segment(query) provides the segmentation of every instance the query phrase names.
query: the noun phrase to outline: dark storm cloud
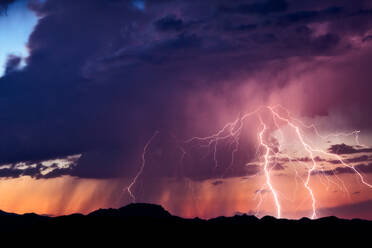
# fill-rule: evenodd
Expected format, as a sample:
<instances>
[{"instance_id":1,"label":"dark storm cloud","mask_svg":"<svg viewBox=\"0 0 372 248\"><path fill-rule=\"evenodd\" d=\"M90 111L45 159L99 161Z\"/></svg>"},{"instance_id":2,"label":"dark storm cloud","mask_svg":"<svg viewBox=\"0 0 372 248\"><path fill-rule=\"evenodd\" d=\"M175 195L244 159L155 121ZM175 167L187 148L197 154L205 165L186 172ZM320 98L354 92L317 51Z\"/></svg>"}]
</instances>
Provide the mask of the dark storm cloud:
<instances>
[{"instance_id":1,"label":"dark storm cloud","mask_svg":"<svg viewBox=\"0 0 372 248\"><path fill-rule=\"evenodd\" d=\"M309 157L300 157L302 158L295 159L295 161L306 162L312 162L312 159ZM315 158L314 156L314 160L317 162L321 162L326 160L324 159L323 159L318 156L316 156Z\"/></svg>"},{"instance_id":2,"label":"dark storm cloud","mask_svg":"<svg viewBox=\"0 0 372 248\"><path fill-rule=\"evenodd\" d=\"M281 16L277 19L276 24L283 26L286 26L299 23L303 23L316 22L327 20L327 21L333 18L335 18L339 17L342 12L342 8L340 7L334 6L318 11L301 11L289 13L285 15Z\"/></svg>"},{"instance_id":3,"label":"dark storm cloud","mask_svg":"<svg viewBox=\"0 0 372 248\"><path fill-rule=\"evenodd\" d=\"M348 34L358 35L362 38L371 26L362 2L353 5L352 15L347 10L348 2L342 1L335 7L334 1L318 1L311 6L299 1L228 1L218 0L196 1L146 1L144 9L134 8L133 1L73 0L49 0L44 4L31 7L42 17L27 43L30 53L26 68L9 73L0 79L0 164L15 163L21 161L40 161L73 154L84 154L72 171L61 171L78 177L105 178L127 175L132 177L138 168L143 147L156 130L160 130L159 138L151 146L145 176L185 176L198 180L222 177L251 175L258 172L260 168L245 166L256 157L251 143L243 144L232 167L226 171L232 156L228 154L221 157L221 168L214 170L213 161L199 160L205 155L185 158L185 166L180 165L180 143L171 142L170 133L183 138L196 134L195 117L191 116L187 104L190 99L195 99L194 94L207 91L215 92L218 99L226 98L230 109L235 109L237 102L233 93L226 91L226 82L234 82L229 87L233 89L243 83L244 79L261 70L265 70L265 75L277 75L284 69L291 58L341 55L351 50L347 43ZM194 113L208 120L208 132L221 127L213 116L213 106L204 105L194 109ZM269 80L259 85L265 93L285 86L286 80ZM327 22L332 28L320 34L309 23ZM274 61L279 61L281 66L275 67L268 66ZM358 23L358 34L353 27L354 23ZM170 155L164 155L170 151L175 151Z\"/></svg>"},{"instance_id":4,"label":"dark storm cloud","mask_svg":"<svg viewBox=\"0 0 372 248\"><path fill-rule=\"evenodd\" d=\"M3 14L7 15L7 11L10 4L14 3L17 0L0 0L0 17Z\"/></svg>"},{"instance_id":5,"label":"dark storm cloud","mask_svg":"<svg viewBox=\"0 0 372 248\"><path fill-rule=\"evenodd\" d=\"M353 158L344 159L342 160L346 163L352 163L363 162L370 161L372 160L372 156L362 155L362 156L353 157ZM342 162L339 160L330 160L327 162L334 164L339 164Z\"/></svg>"},{"instance_id":6,"label":"dark storm cloud","mask_svg":"<svg viewBox=\"0 0 372 248\"><path fill-rule=\"evenodd\" d=\"M344 174L354 174L356 173L352 168L348 167L338 167L332 170L316 171L314 171L314 175L317 174L323 174L333 176L331 175ZM368 163L370 164L359 164L353 167L355 170L361 173L372 173L372 163Z\"/></svg>"},{"instance_id":7,"label":"dark storm cloud","mask_svg":"<svg viewBox=\"0 0 372 248\"><path fill-rule=\"evenodd\" d=\"M244 15L253 14L265 15L267 14L286 11L288 7L288 5L287 1L283 0L268 0L264 1L257 1L252 3L246 4L239 4L241 5L231 7L223 6L220 7L220 11L223 12L237 14L246 14Z\"/></svg>"},{"instance_id":8,"label":"dark storm cloud","mask_svg":"<svg viewBox=\"0 0 372 248\"><path fill-rule=\"evenodd\" d=\"M19 69L20 64L22 60L22 58L18 56L14 55L8 55L7 61L5 67L5 74L11 73L12 72L18 69Z\"/></svg>"},{"instance_id":9,"label":"dark storm cloud","mask_svg":"<svg viewBox=\"0 0 372 248\"><path fill-rule=\"evenodd\" d=\"M337 155L350 154L361 153L368 152L372 152L372 149L370 148L358 148L351 146L347 145L343 143L344 144L336 144L331 146L328 150L330 153L339 154Z\"/></svg>"},{"instance_id":10,"label":"dark storm cloud","mask_svg":"<svg viewBox=\"0 0 372 248\"><path fill-rule=\"evenodd\" d=\"M299 162L312 162L312 159L309 157L301 157L295 158L297 157L290 158L292 159L286 158L285 157L283 158L276 159L279 161L283 163L294 162L298 161ZM314 159L317 162L323 162L328 160L322 158L318 156L315 156Z\"/></svg>"},{"instance_id":11,"label":"dark storm cloud","mask_svg":"<svg viewBox=\"0 0 372 248\"><path fill-rule=\"evenodd\" d=\"M22 175L22 171L18 169L5 168L0 170L0 177L5 178L17 178L21 176Z\"/></svg>"},{"instance_id":12,"label":"dark storm cloud","mask_svg":"<svg viewBox=\"0 0 372 248\"><path fill-rule=\"evenodd\" d=\"M223 181L219 180L212 182L213 187L214 186L217 186L223 184Z\"/></svg>"},{"instance_id":13,"label":"dark storm cloud","mask_svg":"<svg viewBox=\"0 0 372 248\"><path fill-rule=\"evenodd\" d=\"M180 31L185 28L185 25L182 19L177 19L177 17L173 15L169 15L156 21L154 24L156 28L160 31Z\"/></svg>"}]
</instances>

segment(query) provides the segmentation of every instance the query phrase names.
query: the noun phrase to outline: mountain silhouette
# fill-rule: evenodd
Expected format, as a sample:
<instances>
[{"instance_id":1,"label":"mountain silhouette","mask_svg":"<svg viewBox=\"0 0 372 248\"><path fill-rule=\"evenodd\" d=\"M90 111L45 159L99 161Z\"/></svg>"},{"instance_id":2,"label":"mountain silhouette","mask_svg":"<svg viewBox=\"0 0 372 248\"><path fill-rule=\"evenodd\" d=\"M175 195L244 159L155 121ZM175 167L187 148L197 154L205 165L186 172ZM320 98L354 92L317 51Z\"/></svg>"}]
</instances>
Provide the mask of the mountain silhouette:
<instances>
[{"instance_id":1,"label":"mountain silhouette","mask_svg":"<svg viewBox=\"0 0 372 248\"><path fill-rule=\"evenodd\" d=\"M339 240L346 237L359 239L369 237L372 229L372 222L358 219L348 220L333 217L329 217L312 220L305 218L298 220L277 219L270 216L266 216L260 219L256 217L243 214L230 217L221 217L205 220L199 218L189 219L174 216L159 205L140 203L128 205L118 209L99 209L87 215L77 214L55 217L51 217L34 214L27 214L19 215L0 211L0 234L23 235L42 235L48 237L62 235L66 238L71 237L80 238L84 236L90 239L98 237L110 237L132 239L143 241L148 237L170 239L175 238L183 240L208 237L209 241L215 243L224 240L234 240L246 237L257 239L274 239L275 237L290 236L291 240L304 240L310 237L318 238L320 237Z\"/></svg>"},{"instance_id":2,"label":"mountain silhouette","mask_svg":"<svg viewBox=\"0 0 372 248\"><path fill-rule=\"evenodd\" d=\"M138 203L136 204L131 204L118 209L99 209L87 215L90 216L104 216L109 217L107 216L114 217L144 217L162 219L171 217L172 215L162 207L158 205L143 203Z\"/></svg>"}]
</instances>

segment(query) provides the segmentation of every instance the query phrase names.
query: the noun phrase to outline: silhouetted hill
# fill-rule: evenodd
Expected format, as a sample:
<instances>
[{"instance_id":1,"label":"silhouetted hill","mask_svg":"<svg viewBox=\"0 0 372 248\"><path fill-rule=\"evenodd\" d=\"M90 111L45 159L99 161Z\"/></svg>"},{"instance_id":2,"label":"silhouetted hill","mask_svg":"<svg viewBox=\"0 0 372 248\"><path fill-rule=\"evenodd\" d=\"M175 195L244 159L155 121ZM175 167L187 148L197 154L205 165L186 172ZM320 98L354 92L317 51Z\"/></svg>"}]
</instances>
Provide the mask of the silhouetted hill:
<instances>
[{"instance_id":1,"label":"silhouetted hill","mask_svg":"<svg viewBox=\"0 0 372 248\"><path fill-rule=\"evenodd\" d=\"M347 238L364 238L369 237L372 230L372 222L358 219L348 220L330 217L313 220L305 218L298 220L277 219L273 217L267 216L260 219L254 216L242 215L230 217L220 217L208 220L203 220L198 218L190 219L185 219L172 215L159 205L138 203L126 206L119 209L100 209L87 215L78 214L56 217L50 217L31 214L18 215L0 211L0 234L25 235L40 235L48 237L61 235L65 238L78 237L89 237L89 239L108 237L114 238L141 238L152 238L168 240L175 238L183 240L198 237L208 238L210 242L220 242L217 240L238 240L247 238L254 239L271 238L285 236L292 240L305 239L312 237L317 238L322 237L340 240Z\"/></svg>"},{"instance_id":2,"label":"silhouetted hill","mask_svg":"<svg viewBox=\"0 0 372 248\"><path fill-rule=\"evenodd\" d=\"M138 203L136 204L131 204L126 206L119 209L100 209L89 214L88 215L88 216L119 217L145 217L161 219L164 218L168 218L172 215L168 212L162 207L158 205L142 203Z\"/></svg>"}]
</instances>

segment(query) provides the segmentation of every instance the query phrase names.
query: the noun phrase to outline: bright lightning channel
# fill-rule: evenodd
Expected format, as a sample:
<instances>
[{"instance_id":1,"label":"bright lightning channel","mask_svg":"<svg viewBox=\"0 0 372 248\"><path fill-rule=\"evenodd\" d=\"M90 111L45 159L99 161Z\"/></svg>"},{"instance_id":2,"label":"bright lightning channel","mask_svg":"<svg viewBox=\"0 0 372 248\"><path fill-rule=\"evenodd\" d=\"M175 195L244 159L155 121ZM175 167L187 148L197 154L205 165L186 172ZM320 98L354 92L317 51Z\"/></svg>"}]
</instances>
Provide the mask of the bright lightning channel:
<instances>
[{"instance_id":1,"label":"bright lightning channel","mask_svg":"<svg viewBox=\"0 0 372 248\"><path fill-rule=\"evenodd\" d=\"M305 141L305 137L301 128L312 129L316 136L324 140L330 137L355 136L355 141L358 146L365 146L359 143L359 137L360 131L354 131L350 133L341 133L322 136L314 124L307 125L298 119L294 118L287 109L280 105L274 106L261 106L254 111L240 116L235 121L229 122L214 134L204 137L193 137L183 142L185 144L197 144L201 147L209 147L213 152L213 159L215 168L219 167L219 163L217 154L219 144L224 141L231 140L230 147L233 147L231 156L231 160L225 172L226 173L229 168L233 166L235 154L239 151L240 142L245 121L250 117L257 116L261 127L257 135L259 139L259 146L264 148L264 154L262 155L264 176L265 176L266 185L271 193L275 204L277 219L282 217L282 208L277 190L272 182L270 164L272 163L271 154L274 154L275 160L278 153L282 153L281 148L282 144L279 143L276 151L265 140L265 136L270 135L268 132L268 124L264 122L260 115L262 111L266 110L270 113L275 127L284 138L284 134L279 125L278 121L285 123L295 132L297 139L310 157L311 164L310 168L307 168L306 179L302 181L311 199L312 219L317 218L317 202L316 197L310 184L311 177L320 167L317 163L316 153L322 154L327 156L335 157L342 165L351 169L357 174L363 184L372 189L372 185L365 181L363 175L352 166L346 163L341 156L315 148ZM139 170L126 189L130 196L134 203L136 199L132 189L143 172L146 162L146 155L153 140L159 133L157 130L144 147L142 155L142 163ZM181 164L188 154L184 148L180 146L181 156ZM288 117L285 117L278 113L278 107L286 112ZM282 155L287 157L290 162L298 160L285 153ZM294 167L296 174L296 186L297 184L298 170ZM260 200L257 210L262 203L262 196ZM346 187L340 178L336 177L342 184ZM264 190L265 189L261 188L260 192Z\"/></svg>"}]
</instances>

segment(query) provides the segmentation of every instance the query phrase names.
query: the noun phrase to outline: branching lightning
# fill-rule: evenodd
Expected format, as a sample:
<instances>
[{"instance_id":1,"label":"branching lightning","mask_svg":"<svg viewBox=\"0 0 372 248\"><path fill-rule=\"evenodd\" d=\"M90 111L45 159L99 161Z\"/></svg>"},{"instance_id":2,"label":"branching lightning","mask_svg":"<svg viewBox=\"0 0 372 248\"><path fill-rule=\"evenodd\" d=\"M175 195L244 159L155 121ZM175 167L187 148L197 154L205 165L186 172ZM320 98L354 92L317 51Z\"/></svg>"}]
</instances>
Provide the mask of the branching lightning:
<instances>
[{"instance_id":1,"label":"branching lightning","mask_svg":"<svg viewBox=\"0 0 372 248\"><path fill-rule=\"evenodd\" d=\"M317 168L317 164L314 157L313 150L304 140L299 127L294 124L289 120L280 116L277 112L275 112L273 108L269 107L268 107L272 113L274 117L279 119L285 122L291 127L295 130L299 140L305 149L308 153L312 162L312 167L308 170L306 179L304 185L305 187L308 191L311 197L312 201L312 214L311 218L313 219L316 218L316 202L315 197L313 191L309 185L310 181L311 175L316 168Z\"/></svg>"},{"instance_id":2,"label":"branching lightning","mask_svg":"<svg viewBox=\"0 0 372 248\"><path fill-rule=\"evenodd\" d=\"M320 159L319 155L338 160L342 166L352 169L366 187L372 188L372 185L368 183L360 172L353 166L345 162L342 156L327 151L313 145L308 140L307 133L310 132L323 141L333 138L351 136L355 137L355 143L360 147L367 147L359 142L359 137L360 131L353 131L349 133L342 133L326 135L322 135L314 124L308 125L298 119L294 118L288 110L280 105L273 106L261 106L254 111L241 115L235 120L226 124L219 130L213 134L205 137L193 137L180 143L186 146L197 146L201 148L207 148L211 155L215 170L222 165L222 161L219 161L219 147L223 144L228 144L231 159L225 167L225 172L221 174L222 179L233 166L235 162L236 154L240 151L244 128L248 118L254 118L258 121L259 125L257 133L258 140L257 153L257 158L262 167L262 173L265 179L265 183L256 193L259 197L259 202L256 209L258 214L264 198L262 195L265 192L270 192L273 200L277 218L281 218L283 214L282 211L283 207L280 203L286 199L278 189L273 177L272 171L278 162L285 159L295 171L296 189L299 177L300 178L311 202L311 212L310 217L313 219L318 218L317 211L318 202L311 182L312 176L319 175L322 183L324 183L322 177L326 178L328 183L333 183L348 192L345 184L336 174L332 168L328 171L332 171L336 179L342 186L328 177L325 173L321 173L325 170L318 162L325 161ZM302 149L309 159L308 161L303 161L299 158L293 157L284 147L286 134L283 130L291 130L295 136L295 140L300 145L295 149ZM157 131L145 145L142 155L142 163L140 169L126 189L133 201L137 200L131 189L133 188L145 168L146 154L152 141L159 133ZM181 152L181 165L185 164L185 156L191 156L181 144L179 149ZM297 165L301 165L305 170L304 176L301 176L301 171ZM280 141L275 138L275 132L280 134ZM247 167L251 161L247 161ZM262 118L265 113L266 118Z\"/></svg>"}]
</instances>

